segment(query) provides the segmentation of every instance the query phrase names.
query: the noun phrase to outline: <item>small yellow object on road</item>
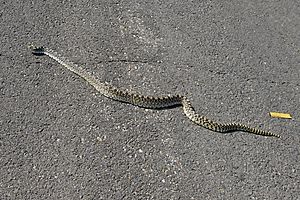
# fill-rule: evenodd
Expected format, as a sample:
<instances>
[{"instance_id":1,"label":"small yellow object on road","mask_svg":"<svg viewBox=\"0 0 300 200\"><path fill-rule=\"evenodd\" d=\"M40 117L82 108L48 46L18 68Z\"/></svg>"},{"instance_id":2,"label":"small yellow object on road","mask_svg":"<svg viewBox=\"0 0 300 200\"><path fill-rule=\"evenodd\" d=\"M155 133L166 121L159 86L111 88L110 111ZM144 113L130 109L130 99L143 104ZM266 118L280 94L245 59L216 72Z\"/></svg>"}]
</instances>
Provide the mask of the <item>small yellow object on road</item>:
<instances>
[{"instance_id":1,"label":"small yellow object on road","mask_svg":"<svg viewBox=\"0 0 300 200\"><path fill-rule=\"evenodd\" d=\"M270 116L273 118L279 118L290 119L293 117L288 113L282 113L274 112L270 112Z\"/></svg>"}]
</instances>

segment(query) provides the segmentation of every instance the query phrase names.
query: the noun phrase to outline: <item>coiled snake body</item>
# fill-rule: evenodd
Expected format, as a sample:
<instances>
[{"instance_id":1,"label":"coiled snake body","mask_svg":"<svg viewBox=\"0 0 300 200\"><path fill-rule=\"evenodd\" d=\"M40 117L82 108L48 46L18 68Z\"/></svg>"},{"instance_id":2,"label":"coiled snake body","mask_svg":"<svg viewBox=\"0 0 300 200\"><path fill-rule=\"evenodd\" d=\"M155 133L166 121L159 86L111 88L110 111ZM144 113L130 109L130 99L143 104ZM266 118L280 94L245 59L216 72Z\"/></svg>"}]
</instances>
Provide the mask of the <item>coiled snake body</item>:
<instances>
[{"instance_id":1,"label":"coiled snake body","mask_svg":"<svg viewBox=\"0 0 300 200\"><path fill-rule=\"evenodd\" d=\"M94 87L97 91L106 97L110 98L114 100L127 103L144 108L155 109L165 108L175 106L182 106L184 114L192 121L198 125L213 131L218 132L227 133L225 132L242 131L247 132L259 135L268 136L280 137L280 136L270 132L250 127L245 125L233 123L227 124L223 124L215 122L207 118L196 113L190 102L187 97L179 95L174 95L158 97L141 95L125 91L98 80L92 75L79 66L69 61L52 50L47 48L41 47L30 46L31 51L35 55L46 55L58 62L66 68L81 77Z\"/></svg>"}]
</instances>

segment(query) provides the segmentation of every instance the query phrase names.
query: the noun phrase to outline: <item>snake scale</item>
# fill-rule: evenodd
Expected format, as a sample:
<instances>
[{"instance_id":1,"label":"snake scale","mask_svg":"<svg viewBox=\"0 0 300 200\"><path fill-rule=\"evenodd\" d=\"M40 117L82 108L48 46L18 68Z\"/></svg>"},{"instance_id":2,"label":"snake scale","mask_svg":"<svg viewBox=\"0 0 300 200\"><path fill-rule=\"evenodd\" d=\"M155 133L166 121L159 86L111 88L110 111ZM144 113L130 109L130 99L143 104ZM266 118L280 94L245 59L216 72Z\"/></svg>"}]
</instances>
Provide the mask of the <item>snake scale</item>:
<instances>
[{"instance_id":1,"label":"snake scale","mask_svg":"<svg viewBox=\"0 0 300 200\"><path fill-rule=\"evenodd\" d=\"M176 106L182 106L184 114L192 121L196 124L213 131L218 132L224 133L228 132L239 131L247 132L259 135L268 136L280 137L280 136L270 132L254 128L241 124L234 123L224 124L218 123L198 114L197 114L188 98L186 96L178 95L172 95L159 97L151 96L146 96L126 91L115 87L106 83L100 81L77 64L71 62L67 59L61 56L53 50L43 47L36 47L32 45L28 48L30 48L33 54L39 56L46 55L53 59L69 70L81 77L91 85L101 94L109 98L114 100L131 104L137 106L145 108L154 109L159 109L171 107Z\"/></svg>"}]
</instances>

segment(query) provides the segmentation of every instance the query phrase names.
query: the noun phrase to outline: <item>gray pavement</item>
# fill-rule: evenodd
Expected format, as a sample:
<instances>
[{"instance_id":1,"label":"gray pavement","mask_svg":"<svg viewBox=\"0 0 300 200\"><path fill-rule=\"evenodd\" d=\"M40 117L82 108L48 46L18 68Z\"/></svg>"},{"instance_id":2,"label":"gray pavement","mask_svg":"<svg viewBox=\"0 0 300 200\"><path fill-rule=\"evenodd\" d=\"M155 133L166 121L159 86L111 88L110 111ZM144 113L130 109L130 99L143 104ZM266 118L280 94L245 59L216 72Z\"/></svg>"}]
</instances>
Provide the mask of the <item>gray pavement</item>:
<instances>
[{"instance_id":1,"label":"gray pavement","mask_svg":"<svg viewBox=\"0 0 300 200\"><path fill-rule=\"evenodd\" d=\"M181 3L174 1L64 1L13 1L0 1L0 38L1 42L0 59L0 199L300 199L300 103L300 1L185 1ZM219 122L240 122L282 135L281 139L265 137L239 132L224 134L216 133L195 125L182 114L181 108L162 110L148 110L113 101L98 94L88 83L45 56L38 57L31 54L26 47L31 43L47 46L92 72L101 80L126 89L150 95L183 94L191 98L195 109L200 113ZM293 115L292 120L270 118L269 111L287 112ZM112 60L126 60L134 62L105 62Z\"/></svg>"}]
</instances>

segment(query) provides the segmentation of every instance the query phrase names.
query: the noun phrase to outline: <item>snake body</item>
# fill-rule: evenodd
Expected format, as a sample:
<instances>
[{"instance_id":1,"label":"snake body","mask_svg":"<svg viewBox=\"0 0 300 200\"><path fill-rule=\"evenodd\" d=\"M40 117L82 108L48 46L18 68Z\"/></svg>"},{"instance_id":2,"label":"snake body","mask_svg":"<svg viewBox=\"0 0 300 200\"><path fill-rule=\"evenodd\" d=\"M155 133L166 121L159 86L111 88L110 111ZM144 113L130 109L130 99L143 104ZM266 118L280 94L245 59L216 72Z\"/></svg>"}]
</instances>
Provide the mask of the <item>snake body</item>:
<instances>
[{"instance_id":1,"label":"snake body","mask_svg":"<svg viewBox=\"0 0 300 200\"><path fill-rule=\"evenodd\" d=\"M69 70L81 77L91 85L101 94L109 98L114 100L131 104L137 106L145 108L154 109L159 109L176 106L182 106L184 114L192 121L196 124L213 131L218 132L224 133L228 132L239 131L247 132L259 135L268 136L281 137L271 132L249 127L245 125L236 123L224 124L218 123L196 113L190 101L186 96L178 95L160 96L162 97L150 96L146 96L120 89L106 83L100 81L77 64L71 62L67 59L61 56L53 50L47 48L41 47L30 46L31 51L35 55L46 55L53 59Z\"/></svg>"}]
</instances>

